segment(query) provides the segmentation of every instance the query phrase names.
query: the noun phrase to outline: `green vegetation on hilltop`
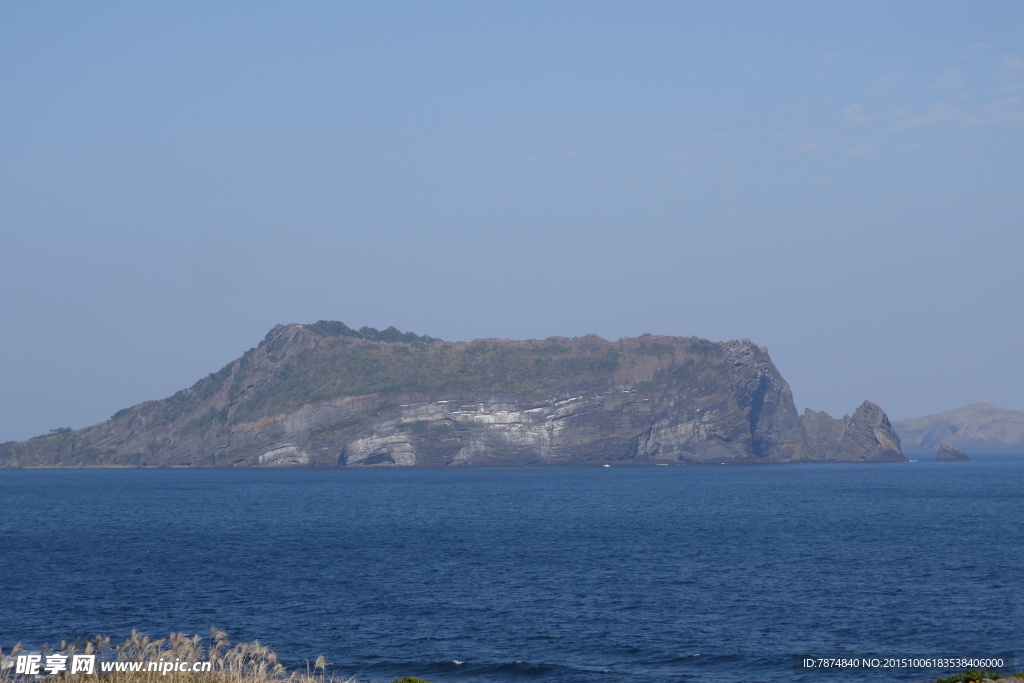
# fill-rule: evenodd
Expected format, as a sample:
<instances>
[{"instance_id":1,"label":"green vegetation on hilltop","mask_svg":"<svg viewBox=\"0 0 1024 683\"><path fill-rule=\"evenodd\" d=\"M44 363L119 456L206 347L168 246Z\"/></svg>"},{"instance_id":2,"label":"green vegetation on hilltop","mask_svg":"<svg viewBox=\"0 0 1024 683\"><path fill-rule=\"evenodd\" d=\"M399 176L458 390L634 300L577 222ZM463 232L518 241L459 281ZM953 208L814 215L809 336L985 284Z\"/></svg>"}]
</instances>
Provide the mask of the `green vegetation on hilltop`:
<instances>
[{"instance_id":1,"label":"green vegetation on hilltop","mask_svg":"<svg viewBox=\"0 0 1024 683\"><path fill-rule=\"evenodd\" d=\"M112 420L129 420L129 427L151 432L176 422L191 412L184 434L201 434L218 425L224 428L345 396L419 394L514 395L536 397L561 389L569 391L612 385L616 371L649 358L663 367L673 367L669 380L684 379L695 387L705 381L700 372L722 361L721 345L703 340L647 336L614 344L592 336L578 339L551 338L541 341L478 340L471 342L445 342L428 336L401 332L392 326L382 331L366 327L356 331L339 321L320 321L309 325L277 326L259 345L234 362L165 399L118 411ZM648 394L657 384L647 370L631 382ZM685 360L678 361L681 350Z\"/></svg>"},{"instance_id":2,"label":"green vegetation on hilltop","mask_svg":"<svg viewBox=\"0 0 1024 683\"><path fill-rule=\"evenodd\" d=\"M417 342L430 343L440 340L427 336L422 336L409 332L403 333L393 326L381 331L374 328L365 326L356 331L339 321L331 321L321 320L303 327L318 335L325 336L343 336L373 341L396 342Z\"/></svg>"},{"instance_id":3,"label":"green vegetation on hilltop","mask_svg":"<svg viewBox=\"0 0 1024 683\"><path fill-rule=\"evenodd\" d=\"M611 343L593 347L573 347L557 342L544 342L532 345L495 341L479 341L468 343L403 343L369 342L339 336L287 355L275 369L273 391L264 389L260 394L239 405L233 416L236 421L251 420L342 396L447 393L538 395L565 386L587 386L597 383L607 383L619 366L619 352Z\"/></svg>"}]
</instances>

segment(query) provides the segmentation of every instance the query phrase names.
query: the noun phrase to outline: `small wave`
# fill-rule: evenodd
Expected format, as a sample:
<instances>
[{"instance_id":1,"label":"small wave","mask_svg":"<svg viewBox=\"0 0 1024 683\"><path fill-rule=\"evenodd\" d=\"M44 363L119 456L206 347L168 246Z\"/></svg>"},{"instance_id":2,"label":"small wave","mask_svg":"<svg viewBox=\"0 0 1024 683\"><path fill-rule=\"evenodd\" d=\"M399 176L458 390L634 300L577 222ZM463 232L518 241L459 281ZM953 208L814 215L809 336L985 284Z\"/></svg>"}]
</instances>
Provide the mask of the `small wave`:
<instances>
[{"instance_id":1,"label":"small wave","mask_svg":"<svg viewBox=\"0 0 1024 683\"><path fill-rule=\"evenodd\" d=\"M418 661L386 661L364 662L361 675L396 677L399 671L403 676L412 672L416 675L427 678L458 674L461 680L471 680L476 677L506 681L525 680L578 680L581 675L610 672L603 669L589 669L542 662L533 662L524 660L489 661L454 659Z\"/></svg>"}]
</instances>

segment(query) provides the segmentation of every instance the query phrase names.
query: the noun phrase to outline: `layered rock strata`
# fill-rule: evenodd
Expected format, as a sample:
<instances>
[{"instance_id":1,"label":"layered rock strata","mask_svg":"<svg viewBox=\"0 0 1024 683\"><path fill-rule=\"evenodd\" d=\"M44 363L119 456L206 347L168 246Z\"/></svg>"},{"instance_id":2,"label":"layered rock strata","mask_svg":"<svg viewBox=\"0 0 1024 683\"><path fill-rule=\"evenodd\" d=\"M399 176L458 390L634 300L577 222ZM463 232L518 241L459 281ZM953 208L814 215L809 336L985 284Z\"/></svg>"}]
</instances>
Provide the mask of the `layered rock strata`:
<instances>
[{"instance_id":1,"label":"layered rock strata","mask_svg":"<svg viewBox=\"0 0 1024 683\"><path fill-rule=\"evenodd\" d=\"M874 403L865 400L852 416L847 415L840 419L831 418L827 413L805 410L801 417L809 448L815 455L816 461L872 462L905 460L901 449L900 440L883 410Z\"/></svg>"}]
</instances>

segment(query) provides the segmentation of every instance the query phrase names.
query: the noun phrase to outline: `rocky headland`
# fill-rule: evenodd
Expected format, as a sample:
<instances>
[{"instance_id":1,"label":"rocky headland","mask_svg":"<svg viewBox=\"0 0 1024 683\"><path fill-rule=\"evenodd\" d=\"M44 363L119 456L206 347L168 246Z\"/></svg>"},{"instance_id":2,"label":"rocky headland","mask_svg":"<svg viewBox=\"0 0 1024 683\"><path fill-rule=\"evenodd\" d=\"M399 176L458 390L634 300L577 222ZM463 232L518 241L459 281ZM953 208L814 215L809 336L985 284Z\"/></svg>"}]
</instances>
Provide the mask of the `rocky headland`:
<instances>
[{"instance_id":1,"label":"rocky headland","mask_svg":"<svg viewBox=\"0 0 1024 683\"><path fill-rule=\"evenodd\" d=\"M518 341L498 339L450 342L389 329L354 330L339 322L321 321L314 324L277 326L261 343L227 366L168 398L123 409L105 423L0 445L0 467L100 466L233 467L442 466L840 462L902 461L901 442L882 409L868 401L842 420L811 410L798 417L790 389L763 348L749 341L712 342L704 339L646 335L612 342L594 336Z\"/></svg>"}]
</instances>

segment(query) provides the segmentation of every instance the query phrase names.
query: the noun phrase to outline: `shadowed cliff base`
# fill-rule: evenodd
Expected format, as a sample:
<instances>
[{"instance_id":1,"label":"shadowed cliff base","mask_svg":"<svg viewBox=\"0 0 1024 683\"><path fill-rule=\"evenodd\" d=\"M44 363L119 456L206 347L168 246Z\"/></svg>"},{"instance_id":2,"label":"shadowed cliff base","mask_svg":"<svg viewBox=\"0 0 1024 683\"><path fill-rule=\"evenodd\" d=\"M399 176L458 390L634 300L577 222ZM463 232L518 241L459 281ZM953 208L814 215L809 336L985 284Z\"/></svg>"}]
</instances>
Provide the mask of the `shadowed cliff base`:
<instances>
[{"instance_id":1,"label":"shadowed cliff base","mask_svg":"<svg viewBox=\"0 0 1024 683\"><path fill-rule=\"evenodd\" d=\"M106 422L78 430L60 430L28 441L0 445L0 465L11 467L67 466L226 467L474 466L832 462L903 461L899 439L882 409L866 400L852 415L838 420L810 410L798 417L790 389L763 348L748 340L715 342L703 339L647 335L610 342L595 336L518 341L498 339L450 342L387 328L354 330L339 322L321 321L316 324L276 326L258 346L227 366L172 396L121 410Z\"/></svg>"}]
</instances>

